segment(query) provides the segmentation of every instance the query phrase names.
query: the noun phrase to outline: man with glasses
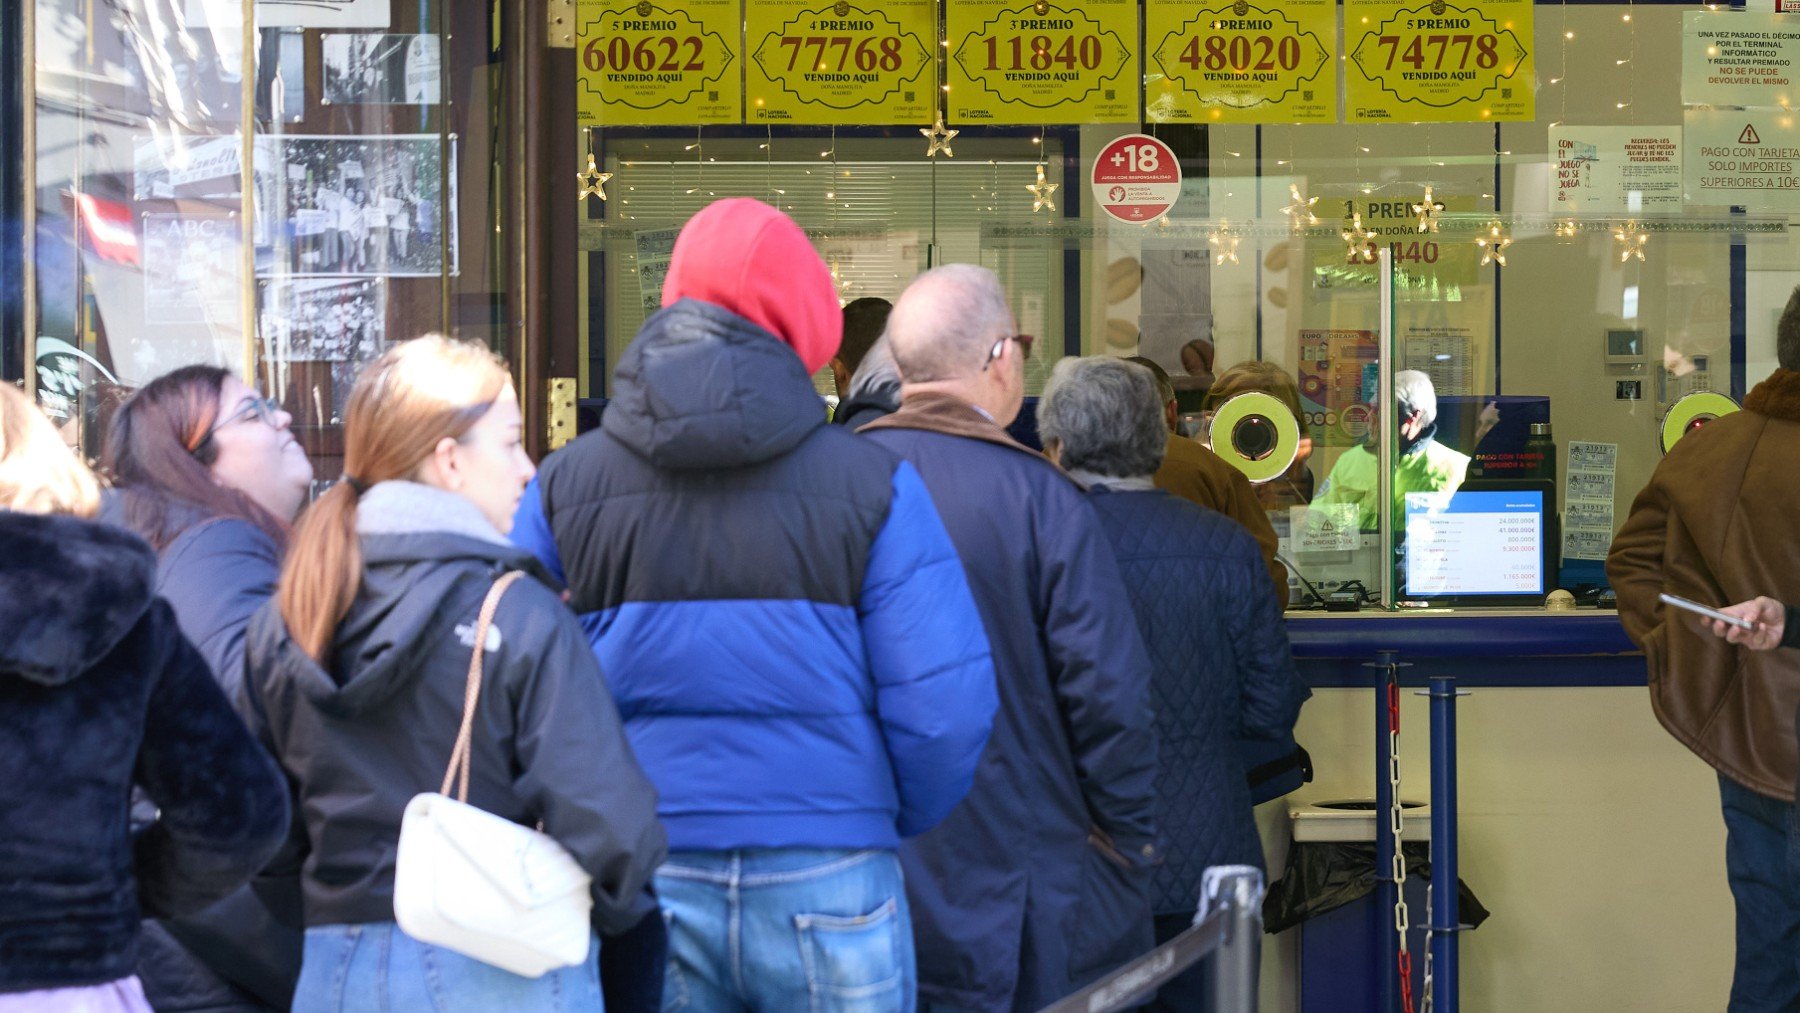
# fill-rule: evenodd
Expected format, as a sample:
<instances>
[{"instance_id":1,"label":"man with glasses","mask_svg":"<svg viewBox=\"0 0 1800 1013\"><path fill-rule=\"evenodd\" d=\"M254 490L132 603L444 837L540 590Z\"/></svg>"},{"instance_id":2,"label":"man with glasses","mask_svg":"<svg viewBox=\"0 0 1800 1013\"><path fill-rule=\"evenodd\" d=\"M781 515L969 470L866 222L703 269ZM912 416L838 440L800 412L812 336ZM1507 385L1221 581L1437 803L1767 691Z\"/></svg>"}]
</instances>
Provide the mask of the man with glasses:
<instances>
[{"instance_id":1,"label":"man with glasses","mask_svg":"<svg viewBox=\"0 0 1800 1013\"><path fill-rule=\"evenodd\" d=\"M1001 705L969 795L938 828L902 844L901 854L914 921L921 1010L1039 1009L1150 948L1149 868L1159 859L1153 818L1156 751L1149 695L1149 664L1120 572L1093 510L1078 486L1047 460L1005 433L1021 407L1032 339L1019 330L995 275L974 265L950 265L925 272L908 287L889 316L887 335L903 381L901 409L859 430L917 467L960 555L993 651Z\"/></svg>"}]
</instances>

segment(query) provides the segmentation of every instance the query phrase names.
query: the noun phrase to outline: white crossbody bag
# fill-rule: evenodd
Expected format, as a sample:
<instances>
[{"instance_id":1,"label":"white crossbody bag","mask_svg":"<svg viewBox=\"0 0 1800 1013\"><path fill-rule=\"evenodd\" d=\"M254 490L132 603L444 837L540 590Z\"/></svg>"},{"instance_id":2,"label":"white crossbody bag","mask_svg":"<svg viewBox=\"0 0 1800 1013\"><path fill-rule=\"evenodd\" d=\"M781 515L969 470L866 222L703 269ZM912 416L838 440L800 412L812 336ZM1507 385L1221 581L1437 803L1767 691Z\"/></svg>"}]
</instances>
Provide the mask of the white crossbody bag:
<instances>
[{"instance_id":1,"label":"white crossbody bag","mask_svg":"<svg viewBox=\"0 0 1800 1013\"><path fill-rule=\"evenodd\" d=\"M545 834L467 804L473 725L481 687L485 646L495 611L506 588L523 574L515 571L502 576L485 596L476 628L460 730L439 792L415 795L404 811L397 852L394 899L396 922L407 935L525 977L536 978L551 970L581 963L589 955L591 898L590 877L557 841ZM459 785L456 798L448 797L453 781Z\"/></svg>"}]
</instances>

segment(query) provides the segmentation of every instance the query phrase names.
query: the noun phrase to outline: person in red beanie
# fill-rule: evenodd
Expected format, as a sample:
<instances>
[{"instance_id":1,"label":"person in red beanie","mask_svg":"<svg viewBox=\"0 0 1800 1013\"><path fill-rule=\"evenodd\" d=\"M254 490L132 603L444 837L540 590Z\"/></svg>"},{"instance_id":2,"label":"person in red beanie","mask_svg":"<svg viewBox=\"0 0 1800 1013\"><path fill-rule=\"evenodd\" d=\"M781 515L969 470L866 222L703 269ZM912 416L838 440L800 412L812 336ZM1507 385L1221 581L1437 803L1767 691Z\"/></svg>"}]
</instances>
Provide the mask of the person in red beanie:
<instances>
[{"instance_id":1,"label":"person in red beanie","mask_svg":"<svg viewBox=\"0 0 1800 1013\"><path fill-rule=\"evenodd\" d=\"M900 841L937 825L969 790L998 705L988 640L954 546L913 465L828 421L808 378L838 350L842 317L828 269L794 221L758 200L732 199L710 204L684 227L675 246L660 311L647 320L618 365L604 425L549 457L522 501L511 534L568 584L641 764L657 788L671 852L656 881L669 929L666 995L695 1010L834 1008L853 997L859 1010L912 1010L916 978L911 920L896 851Z\"/></svg>"}]
</instances>

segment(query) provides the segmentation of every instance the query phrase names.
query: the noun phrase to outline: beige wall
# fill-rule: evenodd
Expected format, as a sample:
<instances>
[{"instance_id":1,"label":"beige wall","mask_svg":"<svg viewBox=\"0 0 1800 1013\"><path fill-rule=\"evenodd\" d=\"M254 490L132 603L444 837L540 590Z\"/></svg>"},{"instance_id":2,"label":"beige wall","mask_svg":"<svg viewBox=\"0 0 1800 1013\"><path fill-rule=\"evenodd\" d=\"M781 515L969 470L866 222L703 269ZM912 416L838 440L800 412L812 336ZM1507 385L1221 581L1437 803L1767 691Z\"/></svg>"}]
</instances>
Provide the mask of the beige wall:
<instances>
[{"instance_id":1,"label":"beige wall","mask_svg":"<svg viewBox=\"0 0 1800 1013\"><path fill-rule=\"evenodd\" d=\"M1724 834L1713 772L1660 730L1642 688L1477 689L1459 703L1461 876L1494 915L1462 941L1462 1008L1483 1013L1538 1013L1542 1011L1716 1011L1724 1007L1729 986L1733 941L1732 908L1724 873ZM1315 758L1318 779L1295 796L1300 801L1373 796L1373 705L1370 690L1319 690L1303 711L1297 736ZM1298 942L1294 930L1267 941L1264 953L1262 1010L1277 1013L1297 1009ZM1402 707L1403 796L1429 797L1428 717L1425 699L1408 693ZM1279 876L1289 834L1284 803L1277 801L1258 811L1273 876Z\"/></svg>"}]
</instances>

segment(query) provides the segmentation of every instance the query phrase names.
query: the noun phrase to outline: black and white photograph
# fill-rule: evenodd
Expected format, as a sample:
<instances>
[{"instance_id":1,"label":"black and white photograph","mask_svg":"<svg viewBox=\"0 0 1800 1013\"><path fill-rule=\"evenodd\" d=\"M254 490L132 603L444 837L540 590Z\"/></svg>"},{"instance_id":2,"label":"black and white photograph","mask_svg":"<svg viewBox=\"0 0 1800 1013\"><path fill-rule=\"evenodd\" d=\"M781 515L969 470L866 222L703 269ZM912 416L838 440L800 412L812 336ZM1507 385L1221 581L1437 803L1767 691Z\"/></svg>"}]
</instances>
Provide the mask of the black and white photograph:
<instances>
[{"instance_id":1,"label":"black and white photograph","mask_svg":"<svg viewBox=\"0 0 1800 1013\"><path fill-rule=\"evenodd\" d=\"M144 319L148 325L204 325L237 340L242 333L238 307L241 299L241 246L239 221L227 212L172 213L143 215L142 262L144 277Z\"/></svg>"},{"instance_id":2,"label":"black and white photograph","mask_svg":"<svg viewBox=\"0 0 1800 1013\"><path fill-rule=\"evenodd\" d=\"M445 227L452 256L448 273L457 274L455 200L457 182L453 169L446 181L443 142L438 136L409 134L337 137L311 135L259 136L255 143L255 234L257 275L439 276L444 273ZM141 137L136 148L135 194L138 200L203 200L234 203L238 198L240 167L236 138L209 138L172 142L167 138Z\"/></svg>"},{"instance_id":3,"label":"black and white photograph","mask_svg":"<svg viewBox=\"0 0 1800 1013\"><path fill-rule=\"evenodd\" d=\"M435 105L440 102L441 60L440 39L435 35L345 33L322 36L323 100L327 105Z\"/></svg>"},{"instance_id":4,"label":"black and white photograph","mask_svg":"<svg viewBox=\"0 0 1800 1013\"><path fill-rule=\"evenodd\" d=\"M318 279L279 280L262 285L260 332L270 359L279 362L347 362L360 364L376 357L384 347L386 313L384 284L376 279Z\"/></svg>"},{"instance_id":5,"label":"black and white photograph","mask_svg":"<svg viewBox=\"0 0 1800 1013\"><path fill-rule=\"evenodd\" d=\"M443 273L446 205L453 211L449 223L451 250L455 248L454 206L456 187L454 173L445 185L442 143L434 134L351 137L293 136L258 138L257 177L259 216L277 224L272 249L258 254L258 275L438 276Z\"/></svg>"},{"instance_id":6,"label":"black and white photograph","mask_svg":"<svg viewBox=\"0 0 1800 1013\"><path fill-rule=\"evenodd\" d=\"M135 137L134 198L139 201L192 199L211 200L236 200L241 188L241 162L238 142L236 136L196 136L152 134Z\"/></svg>"},{"instance_id":7,"label":"black and white photograph","mask_svg":"<svg viewBox=\"0 0 1800 1013\"><path fill-rule=\"evenodd\" d=\"M267 51L272 45L276 53L274 79L259 77L258 100L258 117L265 119L272 117L288 123L302 122L306 112L305 33L297 29L283 29L264 33L264 57L259 63L259 74L267 76L261 65L268 62ZM268 108L272 101L275 108Z\"/></svg>"}]
</instances>

